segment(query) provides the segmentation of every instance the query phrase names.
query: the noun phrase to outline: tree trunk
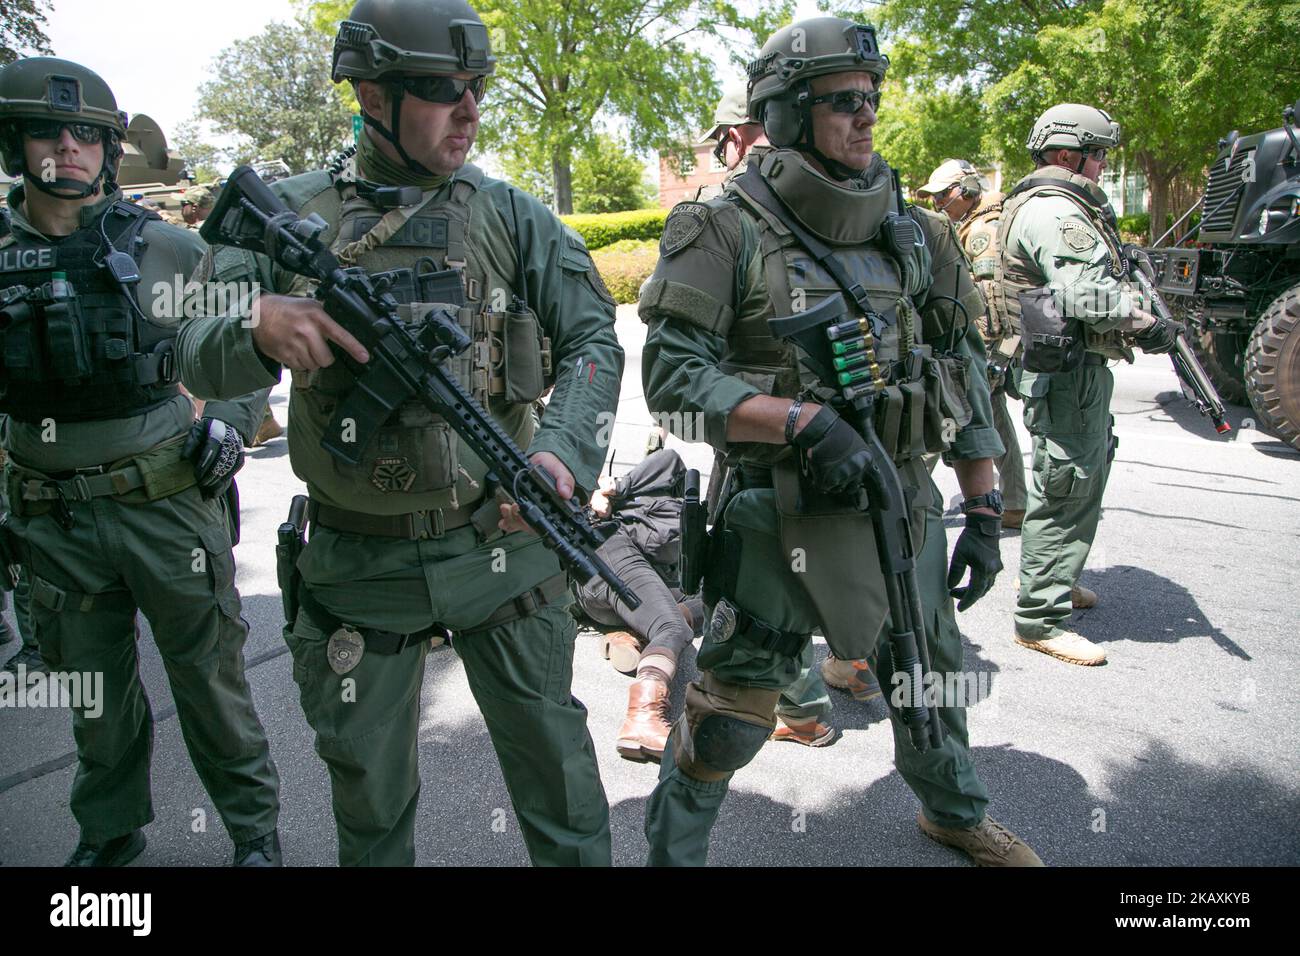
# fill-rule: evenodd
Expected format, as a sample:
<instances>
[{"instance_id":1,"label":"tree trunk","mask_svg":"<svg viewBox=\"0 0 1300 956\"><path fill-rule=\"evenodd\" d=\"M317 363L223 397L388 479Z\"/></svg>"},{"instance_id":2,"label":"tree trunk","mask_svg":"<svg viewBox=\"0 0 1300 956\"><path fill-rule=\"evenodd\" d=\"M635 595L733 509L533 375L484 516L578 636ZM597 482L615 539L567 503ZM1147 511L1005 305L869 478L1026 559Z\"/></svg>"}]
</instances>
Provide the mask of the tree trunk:
<instances>
[{"instance_id":1,"label":"tree trunk","mask_svg":"<svg viewBox=\"0 0 1300 956\"><path fill-rule=\"evenodd\" d=\"M1148 244L1160 236L1167 228L1166 217L1169 210L1169 204L1172 175L1165 173L1159 164L1151 163L1143 163L1150 195L1148 210L1150 217L1149 233L1147 238Z\"/></svg>"},{"instance_id":2,"label":"tree trunk","mask_svg":"<svg viewBox=\"0 0 1300 956\"><path fill-rule=\"evenodd\" d=\"M572 214L573 209L572 181L571 170L571 156L567 149L555 154L552 158L552 170L556 212L560 215Z\"/></svg>"}]
</instances>

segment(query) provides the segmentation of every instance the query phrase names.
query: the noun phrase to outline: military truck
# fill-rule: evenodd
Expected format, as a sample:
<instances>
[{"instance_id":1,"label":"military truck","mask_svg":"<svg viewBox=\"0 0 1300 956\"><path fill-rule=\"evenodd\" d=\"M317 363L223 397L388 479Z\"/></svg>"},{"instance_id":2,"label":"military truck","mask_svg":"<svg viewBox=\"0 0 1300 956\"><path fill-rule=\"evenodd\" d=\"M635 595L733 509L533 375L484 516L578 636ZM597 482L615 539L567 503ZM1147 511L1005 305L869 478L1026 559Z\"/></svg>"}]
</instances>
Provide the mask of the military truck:
<instances>
[{"instance_id":1,"label":"military truck","mask_svg":"<svg viewBox=\"0 0 1300 956\"><path fill-rule=\"evenodd\" d=\"M180 212L180 195L192 182L184 159L168 147L165 135L156 122L146 114L135 114L128 123L126 140L122 143L124 154L119 166L117 181L126 197L151 199L162 208L179 216Z\"/></svg>"},{"instance_id":2,"label":"military truck","mask_svg":"<svg viewBox=\"0 0 1300 956\"><path fill-rule=\"evenodd\" d=\"M1225 400L1254 406L1258 425L1300 449L1300 131L1296 130L1300 101L1284 109L1282 127L1242 137L1235 130L1222 139L1209 171L1203 199L1175 224L1175 229L1198 207L1201 222L1171 247L1150 250L1160 272L1159 288L1171 308L1188 323L1189 338L1207 373ZM1183 245L1195 236L1195 245Z\"/></svg>"}]
</instances>

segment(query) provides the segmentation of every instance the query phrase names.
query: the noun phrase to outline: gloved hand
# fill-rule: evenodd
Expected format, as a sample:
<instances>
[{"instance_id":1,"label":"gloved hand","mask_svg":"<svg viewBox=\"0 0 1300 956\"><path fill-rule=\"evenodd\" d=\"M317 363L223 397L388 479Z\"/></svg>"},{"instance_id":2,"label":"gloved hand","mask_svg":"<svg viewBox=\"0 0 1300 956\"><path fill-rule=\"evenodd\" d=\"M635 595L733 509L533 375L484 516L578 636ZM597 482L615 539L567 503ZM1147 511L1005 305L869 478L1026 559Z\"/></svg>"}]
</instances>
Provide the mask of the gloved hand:
<instances>
[{"instance_id":1,"label":"gloved hand","mask_svg":"<svg viewBox=\"0 0 1300 956\"><path fill-rule=\"evenodd\" d=\"M951 596L959 600L956 610L965 611L990 590L1003 566L1000 557L1000 541L1001 517L990 514L973 512L966 515L964 528L955 545L947 582ZM970 582L966 587L959 587L968 567L971 573Z\"/></svg>"},{"instance_id":2,"label":"gloved hand","mask_svg":"<svg viewBox=\"0 0 1300 956\"><path fill-rule=\"evenodd\" d=\"M199 489L205 500L224 494L234 476L244 464L243 440L236 428L223 421L213 418L204 418L194 423L182 452L183 457L193 462Z\"/></svg>"},{"instance_id":3,"label":"gloved hand","mask_svg":"<svg viewBox=\"0 0 1300 956\"><path fill-rule=\"evenodd\" d=\"M821 490L833 493L849 491L860 483L870 461L870 454L867 446L859 434L829 407L823 405L810 422L793 437L795 446L808 452L807 458L813 483Z\"/></svg>"},{"instance_id":4,"label":"gloved hand","mask_svg":"<svg viewBox=\"0 0 1300 956\"><path fill-rule=\"evenodd\" d=\"M1141 331L1135 334L1134 338L1139 347L1147 354L1166 354L1174 350L1179 329L1173 324L1158 316L1154 316L1154 323Z\"/></svg>"}]
</instances>

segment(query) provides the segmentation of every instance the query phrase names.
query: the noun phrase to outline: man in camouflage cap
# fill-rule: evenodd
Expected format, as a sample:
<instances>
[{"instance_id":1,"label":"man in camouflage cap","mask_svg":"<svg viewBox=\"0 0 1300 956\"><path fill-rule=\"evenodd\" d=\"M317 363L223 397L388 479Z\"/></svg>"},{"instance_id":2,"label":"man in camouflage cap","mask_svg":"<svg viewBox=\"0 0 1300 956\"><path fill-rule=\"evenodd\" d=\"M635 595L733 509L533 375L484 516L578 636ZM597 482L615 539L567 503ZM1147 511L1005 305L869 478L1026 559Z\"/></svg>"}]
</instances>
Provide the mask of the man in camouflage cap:
<instances>
[{"instance_id":1,"label":"man in camouflage cap","mask_svg":"<svg viewBox=\"0 0 1300 956\"><path fill-rule=\"evenodd\" d=\"M195 185L188 188L183 192L181 202L181 212L187 227L197 231L207 218L215 204L215 200L210 189L201 185Z\"/></svg>"},{"instance_id":2,"label":"man in camouflage cap","mask_svg":"<svg viewBox=\"0 0 1300 956\"><path fill-rule=\"evenodd\" d=\"M981 338L968 334L951 297L977 315L979 299L950 225L943 217L907 207L890 167L873 150L872 133L887 59L879 53L874 29L835 17L818 17L778 30L750 66L749 116L760 117L772 149L754 157L717 200L679 203L666 222L658 266L640 298L639 313L648 326L642 368L646 400L653 412L698 415L708 442L737 464L712 531L718 558L705 564L704 597L712 610L683 715L674 728L645 817L651 864L705 865L710 833L735 772L749 763L771 733L780 693L798 676L804 648L817 628L844 662L872 657L888 624L888 603L870 516L843 497L861 488L872 457L860 433L835 410L840 397L805 376L790 345L773 338L767 321L840 301L871 334L870 381L880 389L878 431L911 501L910 520L926 636L936 679L961 670L961 644L946 580L958 586L963 610L989 590L1000 568L998 502L989 458L1003 450L991 423ZM896 766L923 803L918 822L927 837L963 849L985 865L1041 864L1031 849L985 813L989 795L973 769L962 704L947 700L937 710L946 731L941 744L920 751L892 705ZM940 502L921 457L947 451L966 497L967 520L949 567ZM881 686L892 686L892 654L877 655Z\"/></svg>"},{"instance_id":3,"label":"man in camouflage cap","mask_svg":"<svg viewBox=\"0 0 1300 956\"><path fill-rule=\"evenodd\" d=\"M1008 369L1019 353L1019 335L1000 312L992 281L997 251L996 236L1003 198L1001 193L985 190L985 182L972 163L960 159L950 159L941 164L917 191L918 195L929 196L935 209L946 214L954 224L986 306L985 312L974 320L989 353L989 370L995 426L1005 448L1004 454L995 459L999 487L1004 499L1003 528L1020 528L1025 512L1027 491L1023 458L1016 430L1007 406Z\"/></svg>"},{"instance_id":4,"label":"man in camouflage cap","mask_svg":"<svg viewBox=\"0 0 1300 956\"><path fill-rule=\"evenodd\" d=\"M1130 340L1149 353L1168 353L1175 345L1175 332L1166 322L1136 306L1140 298L1127 281L1127 265L1112 206L1098 183L1109 152L1121 145L1120 127L1105 111L1082 104L1059 104L1041 114L1025 143L1038 168L1014 185L1002 204L993 287L996 309L1021 331L1023 346L1018 388L1024 399L1024 424L1033 437L1033 474L1022 531L1019 599L1015 615L1015 642L1072 664L1097 665L1106 661L1105 651L1066 626L1073 609L1095 606L1098 595L1078 584L1097 530L1103 495L1116 445L1109 407L1114 385L1109 360L1134 360Z\"/></svg>"}]
</instances>

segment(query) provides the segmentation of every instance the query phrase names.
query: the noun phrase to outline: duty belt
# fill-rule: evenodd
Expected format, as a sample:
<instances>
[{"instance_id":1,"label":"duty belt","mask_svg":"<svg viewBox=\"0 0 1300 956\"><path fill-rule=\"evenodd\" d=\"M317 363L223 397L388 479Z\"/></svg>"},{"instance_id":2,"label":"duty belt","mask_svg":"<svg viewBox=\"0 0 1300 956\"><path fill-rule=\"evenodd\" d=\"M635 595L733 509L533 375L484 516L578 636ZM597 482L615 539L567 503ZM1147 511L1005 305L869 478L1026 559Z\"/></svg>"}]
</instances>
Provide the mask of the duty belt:
<instances>
[{"instance_id":1,"label":"duty belt","mask_svg":"<svg viewBox=\"0 0 1300 956\"><path fill-rule=\"evenodd\" d=\"M17 490L22 501L51 503L75 501L84 502L103 496L121 496L140 489L148 491L162 487L179 491L196 483L192 463L176 454L173 460L169 449L184 442L187 435L181 435L160 444L147 452L116 462L51 473L45 473L22 464L11 457L10 462L17 478ZM162 464L151 465L147 472L139 463L146 459L151 462L162 458Z\"/></svg>"},{"instance_id":2,"label":"duty belt","mask_svg":"<svg viewBox=\"0 0 1300 956\"><path fill-rule=\"evenodd\" d=\"M808 635L782 631L766 623L724 598L719 600L713 610L710 621L710 637L719 644L735 639L749 646L776 652L783 656L794 657L800 653Z\"/></svg>"},{"instance_id":3,"label":"duty belt","mask_svg":"<svg viewBox=\"0 0 1300 956\"><path fill-rule=\"evenodd\" d=\"M321 629L331 633L344 626L360 634L364 641L366 651L388 655L397 654L424 641L437 637L447 639L453 637L453 632L439 621L418 631L405 634L375 628L355 627L347 624L318 602L305 582L299 588L299 602ZM480 632L533 615L569 592L565 574L558 574L506 602L483 621L470 628L455 633L463 636Z\"/></svg>"},{"instance_id":4,"label":"duty belt","mask_svg":"<svg viewBox=\"0 0 1300 956\"><path fill-rule=\"evenodd\" d=\"M308 502L306 516L311 524L345 533L413 540L439 538L448 532L469 525L473 514L479 506L478 502L455 509L431 509L396 515L377 515L333 507L313 499Z\"/></svg>"}]
</instances>

